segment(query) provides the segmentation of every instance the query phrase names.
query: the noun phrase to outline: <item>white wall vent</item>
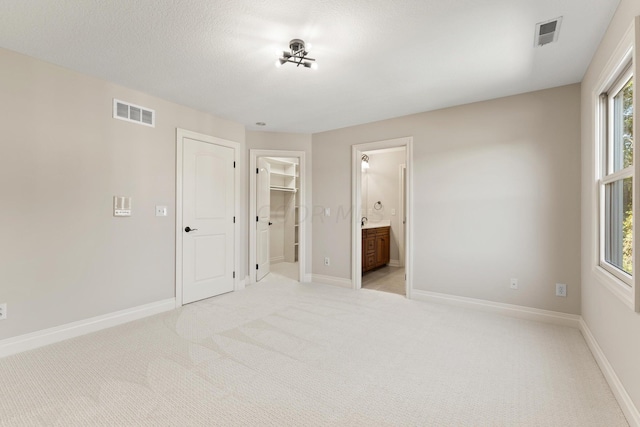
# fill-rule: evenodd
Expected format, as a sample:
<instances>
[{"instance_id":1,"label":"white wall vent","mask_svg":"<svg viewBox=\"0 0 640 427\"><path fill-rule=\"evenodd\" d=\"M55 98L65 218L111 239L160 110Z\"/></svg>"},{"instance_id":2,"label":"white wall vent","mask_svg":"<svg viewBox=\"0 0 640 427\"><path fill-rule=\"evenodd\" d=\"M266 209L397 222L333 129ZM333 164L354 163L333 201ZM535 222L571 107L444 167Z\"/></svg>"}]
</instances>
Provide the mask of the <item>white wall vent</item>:
<instances>
[{"instance_id":1,"label":"white wall vent","mask_svg":"<svg viewBox=\"0 0 640 427\"><path fill-rule=\"evenodd\" d=\"M113 118L119 119L136 123L152 127L155 127L155 111L150 109L125 102L120 100L114 99L113 102Z\"/></svg>"},{"instance_id":2,"label":"white wall vent","mask_svg":"<svg viewBox=\"0 0 640 427\"><path fill-rule=\"evenodd\" d=\"M536 24L535 31L535 35L534 44L536 47L543 46L547 44L552 43L557 41L562 20L562 16L548 21L541 22Z\"/></svg>"}]
</instances>

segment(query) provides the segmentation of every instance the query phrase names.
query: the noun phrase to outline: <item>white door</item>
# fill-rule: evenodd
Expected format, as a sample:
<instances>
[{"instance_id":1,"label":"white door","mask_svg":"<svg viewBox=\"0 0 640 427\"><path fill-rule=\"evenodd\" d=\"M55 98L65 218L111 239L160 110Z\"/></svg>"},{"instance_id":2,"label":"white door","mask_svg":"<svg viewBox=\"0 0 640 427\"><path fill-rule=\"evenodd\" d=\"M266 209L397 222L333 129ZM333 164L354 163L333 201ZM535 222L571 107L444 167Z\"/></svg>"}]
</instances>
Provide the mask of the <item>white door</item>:
<instances>
[{"instance_id":1,"label":"white door","mask_svg":"<svg viewBox=\"0 0 640 427\"><path fill-rule=\"evenodd\" d=\"M257 210L256 233L256 251L257 261L256 282L265 277L270 272L270 253L269 249L270 243L270 235L269 231L270 221L270 164L263 158L258 158L258 168L256 192L256 206Z\"/></svg>"},{"instance_id":2,"label":"white door","mask_svg":"<svg viewBox=\"0 0 640 427\"><path fill-rule=\"evenodd\" d=\"M207 298L234 290L234 149L187 138L183 138L183 222L182 226L183 250L182 258L183 270L183 304Z\"/></svg>"}]
</instances>

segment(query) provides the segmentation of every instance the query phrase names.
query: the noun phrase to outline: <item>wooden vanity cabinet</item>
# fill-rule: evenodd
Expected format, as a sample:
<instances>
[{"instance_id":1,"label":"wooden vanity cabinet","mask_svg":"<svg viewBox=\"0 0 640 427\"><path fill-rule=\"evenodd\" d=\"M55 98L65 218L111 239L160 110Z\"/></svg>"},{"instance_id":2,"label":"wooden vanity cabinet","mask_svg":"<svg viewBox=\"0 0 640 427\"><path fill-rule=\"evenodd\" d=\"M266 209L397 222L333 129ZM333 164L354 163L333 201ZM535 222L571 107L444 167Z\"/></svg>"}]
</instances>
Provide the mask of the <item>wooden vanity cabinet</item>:
<instances>
[{"instance_id":1,"label":"wooden vanity cabinet","mask_svg":"<svg viewBox=\"0 0 640 427\"><path fill-rule=\"evenodd\" d=\"M365 229L362 230L362 273L378 267L388 264L390 259L390 226L385 227L381 227Z\"/></svg>"}]
</instances>

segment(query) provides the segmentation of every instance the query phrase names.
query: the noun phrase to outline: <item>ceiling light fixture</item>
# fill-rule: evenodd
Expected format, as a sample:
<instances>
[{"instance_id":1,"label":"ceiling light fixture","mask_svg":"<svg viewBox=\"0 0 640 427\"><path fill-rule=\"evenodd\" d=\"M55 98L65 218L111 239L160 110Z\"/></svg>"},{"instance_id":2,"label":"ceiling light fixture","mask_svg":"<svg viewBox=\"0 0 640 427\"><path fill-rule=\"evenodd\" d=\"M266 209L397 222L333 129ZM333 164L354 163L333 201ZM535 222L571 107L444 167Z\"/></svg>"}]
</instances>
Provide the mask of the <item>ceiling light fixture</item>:
<instances>
[{"instance_id":1,"label":"ceiling light fixture","mask_svg":"<svg viewBox=\"0 0 640 427\"><path fill-rule=\"evenodd\" d=\"M304 41L300 39L292 39L289 44L290 52L284 51L281 57L277 60L275 65L279 67L288 62L296 64L296 67L303 66L307 68L317 69L317 64L314 59L307 56L309 52L306 50Z\"/></svg>"}]
</instances>

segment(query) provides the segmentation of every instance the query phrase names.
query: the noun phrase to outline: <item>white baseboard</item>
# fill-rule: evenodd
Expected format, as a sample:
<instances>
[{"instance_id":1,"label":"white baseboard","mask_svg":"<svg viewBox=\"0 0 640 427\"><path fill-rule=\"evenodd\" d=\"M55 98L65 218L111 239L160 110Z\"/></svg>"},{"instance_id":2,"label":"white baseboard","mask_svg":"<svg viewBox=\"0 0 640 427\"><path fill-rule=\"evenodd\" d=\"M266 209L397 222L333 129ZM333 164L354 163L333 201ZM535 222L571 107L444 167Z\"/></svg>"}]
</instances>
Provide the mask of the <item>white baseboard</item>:
<instances>
[{"instance_id":1,"label":"white baseboard","mask_svg":"<svg viewBox=\"0 0 640 427\"><path fill-rule=\"evenodd\" d=\"M284 256L280 256L278 257L270 258L270 263L273 264L281 263L285 261L285 257Z\"/></svg>"},{"instance_id":2,"label":"white baseboard","mask_svg":"<svg viewBox=\"0 0 640 427\"><path fill-rule=\"evenodd\" d=\"M320 275L316 274L312 274L310 282L315 282L325 284L346 288L352 288L352 281L349 279L340 278L331 276Z\"/></svg>"},{"instance_id":3,"label":"white baseboard","mask_svg":"<svg viewBox=\"0 0 640 427\"><path fill-rule=\"evenodd\" d=\"M308 283L312 282L312 274L306 273L305 272L302 282L304 283Z\"/></svg>"},{"instance_id":4,"label":"white baseboard","mask_svg":"<svg viewBox=\"0 0 640 427\"><path fill-rule=\"evenodd\" d=\"M239 291L244 290L249 279L249 276L247 276L243 279L238 281L235 286L234 291Z\"/></svg>"},{"instance_id":5,"label":"white baseboard","mask_svg":"<svg viewBox=\"0 0 640 427\"><path fill-rule=\"evenodd\" d=\"M432 302L442 303L486 311L523 319L538 321L548 323L576 328L579 328L580 316L576 315L521 306L476 299L413 289L411 293L411 299Z\"/></svg>"},{"instance_id":6,"label":"white baseboard","mask_svg":"<svg viewBox=\"0 0 640 427\"><path fill-rule=\"evenodd\" d=\"M21 352L33 349L58 342L132 321L175 309L175 298L170 298L165 300L147 304L91 318L62 325L7 339L0 341L0 358Z\"/></svg>"},{"instance_id":7,"label":"white baseboard","mask_svg":"<svg viewBox=\"0 0 640 427\"><path fill-rule=\"evenodd\" d=\"M391 259L388 264L391 267L402 267L402 263L401 265L400 260L397 260Z\"/></svg>"},{"instance_id":8,"label":"white baseboard","mask_svg":"<svg viewBox=\"0 0 640 427\"><path fill-rule=\"evenodd\" d=\"M613 393L625 416L628 422L631 427L640 427L640 413L634 404L620 380L587 325L581 317L579 322L579 326L583 336Z\"/></svg>"}]
</instances>

